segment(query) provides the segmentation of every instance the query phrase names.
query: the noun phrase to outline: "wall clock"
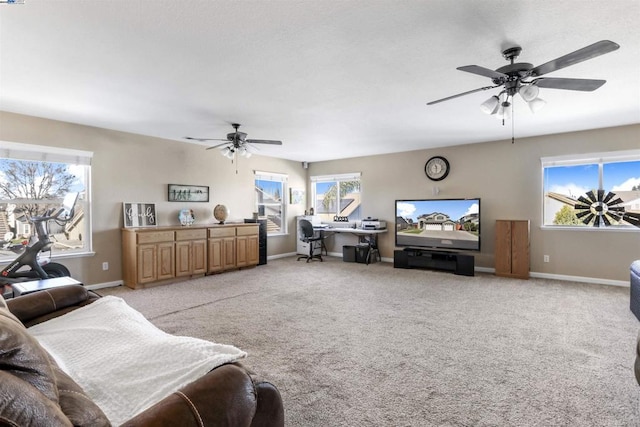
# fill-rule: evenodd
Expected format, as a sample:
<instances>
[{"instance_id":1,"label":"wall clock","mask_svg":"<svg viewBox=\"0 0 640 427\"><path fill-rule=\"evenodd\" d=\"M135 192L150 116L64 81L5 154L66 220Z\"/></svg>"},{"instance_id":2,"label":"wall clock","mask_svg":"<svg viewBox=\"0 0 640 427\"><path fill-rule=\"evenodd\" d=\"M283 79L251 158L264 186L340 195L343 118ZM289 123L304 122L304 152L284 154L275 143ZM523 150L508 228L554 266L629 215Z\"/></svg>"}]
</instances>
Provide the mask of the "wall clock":
<instances>
[{"instance_id":1,"label":"wall clock","mask_svg":"<svg viewBox=\"0 0 640 427\"><path fill-rule=\"evenodd\" d=\"M434 181L440 181L446 178L450 171L450 165L447 159L441 156L434 156L427 161L425 165L425 172L428 178Z\"/></svg>"}]
</instances>

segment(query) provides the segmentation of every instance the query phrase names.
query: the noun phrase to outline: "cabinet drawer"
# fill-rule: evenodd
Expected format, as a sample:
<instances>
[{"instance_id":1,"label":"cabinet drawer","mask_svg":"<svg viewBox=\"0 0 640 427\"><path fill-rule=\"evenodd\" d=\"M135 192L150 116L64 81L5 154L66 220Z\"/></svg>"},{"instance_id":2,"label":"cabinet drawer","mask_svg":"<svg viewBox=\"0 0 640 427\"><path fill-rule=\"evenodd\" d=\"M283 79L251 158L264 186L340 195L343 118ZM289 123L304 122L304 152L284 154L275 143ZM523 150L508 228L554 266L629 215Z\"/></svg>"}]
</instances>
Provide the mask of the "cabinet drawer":
<instances>
[{"instance_id":1,"label":"cabinet drawer","mask_svg":"<svg viewBox=\"0 0 640 427\"><path fill-rule=\"evenodd\" d=\"M236 228L234 227L223 227L219 228L210 228L209 231L209 237L213 238L216 237L234 237L236 234Z\"/></svg>"},{"instance_id":2,"label":"cabinet drawer","mask_svg":"<svg viewBox=\"0 0 640 427\"><path fill-rule=\"evenodd\" d=\"M257 225L255 226L250 226L238 227L237 230L237 235L240 236L258 235L258 227Z\"/></svg>"},{"instance_id":3,"label":"cabinet drawer","mask_svg":"<svg viewBox=\"0 0 640 427\"><path fill-rule=\"evenodd\" d=\"M206 229L191 229L187 230L180 230L176 231L175 239L176 241L193 240L199 240L207 238L207 234Z\"/></svg>"},{"instance_id":4,"label":"cabinet drawer","mask_svg":"<svg viewBox=\"0 0 640 427\"><path fill-rule=\"evenodd\" d=\"M158 231L156 232L137 232L137 243L139 244L154 243L159 242L174 241L174 231Z\"/></svg>"}]
</instances>

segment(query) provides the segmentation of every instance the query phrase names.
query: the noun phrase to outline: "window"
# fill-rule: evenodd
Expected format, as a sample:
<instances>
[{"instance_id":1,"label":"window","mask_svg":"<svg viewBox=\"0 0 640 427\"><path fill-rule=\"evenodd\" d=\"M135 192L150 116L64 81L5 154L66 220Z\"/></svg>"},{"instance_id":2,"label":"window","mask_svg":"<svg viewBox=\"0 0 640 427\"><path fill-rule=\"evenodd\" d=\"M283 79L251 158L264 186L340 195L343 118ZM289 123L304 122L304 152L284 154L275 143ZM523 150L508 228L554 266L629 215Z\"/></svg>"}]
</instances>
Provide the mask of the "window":
<instances>
[{"instance_id":1,"label":"window","mask_svg":"<svg viewBox=\"0 0 640 427\"><path fill-rule=\"evenodd\" d=\"M542 158L543 176L543 222L544 226L583 227L612 227L618 229L637 229L633 226L640 226L640 150L593 154L569 158L570 157Z\"/></svg>"},{"instance_id":2,"label":"window","mask_svg":"<svg viewBox=\"0 0 640 427\"><path fill-rule=\"evenodd\" d=\"M314 209L314 214L320 216L322 221L328 222L333 221L335 216L348 217L351 221L361 219L361 192L360 173L319 176L311 176L312 192L312 206Z\"/></svg>"},{"instance_id":3,"label":"window","mask_svg":"<svg viewBox=\"0 0 640 427\"><path fill-rule=\"evenodd\" d=\"M288 190L287 187L288 176L283 174L255 171L256 210L259 216L267 219L267 230L268 234L284 234L287 232L286 209L285 196Z\"/></svg>"},{"instance_id":4,"label":"window","mask_svg":"<svg viewBox=\"0 0 640 427\"><path fill-rule=\"evenodd\" d=\"M90 190L91 152L25 144L2 142L0 149L0 262L8 262L14 260L35 231L28 217L43 215L47 209L60 207L65 195L70 192L78 192L79 196L75 206L73 219L66 223L49 222L48 231L54 243L51 250L52 257L57 257L91 252Z\"/></svg>"}]
</instances>

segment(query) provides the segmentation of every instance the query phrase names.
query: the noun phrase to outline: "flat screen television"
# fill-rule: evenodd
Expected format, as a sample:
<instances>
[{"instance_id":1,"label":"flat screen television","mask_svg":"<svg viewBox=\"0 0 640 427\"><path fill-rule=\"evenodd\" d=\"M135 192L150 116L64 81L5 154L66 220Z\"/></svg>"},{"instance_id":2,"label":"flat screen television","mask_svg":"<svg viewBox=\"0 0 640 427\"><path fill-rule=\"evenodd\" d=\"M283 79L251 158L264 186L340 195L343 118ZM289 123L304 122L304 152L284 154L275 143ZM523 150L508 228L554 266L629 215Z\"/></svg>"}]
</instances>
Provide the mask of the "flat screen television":
<instances>
[{"instance_id":1,"label":"flat screen television","mask_svg":"<svg viewBox=\"0 0 640 427\"><path fill-rule=\"evenodd\" d=\"M437 250L463 250L480 251L480 223L480 199L475 197L470 199L421 199L395 200L396 216L395 241L396 247L426 248Z\"/></svg>"}]
</instances>

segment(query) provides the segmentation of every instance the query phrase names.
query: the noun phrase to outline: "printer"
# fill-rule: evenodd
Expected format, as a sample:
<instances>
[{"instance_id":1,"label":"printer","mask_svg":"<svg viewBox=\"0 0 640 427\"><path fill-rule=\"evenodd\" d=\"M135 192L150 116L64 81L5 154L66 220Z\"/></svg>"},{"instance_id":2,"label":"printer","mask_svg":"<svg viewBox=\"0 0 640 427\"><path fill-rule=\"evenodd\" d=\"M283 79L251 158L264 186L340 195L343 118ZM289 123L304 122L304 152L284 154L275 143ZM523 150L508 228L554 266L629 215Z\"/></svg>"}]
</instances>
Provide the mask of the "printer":
<instances>
[{"instance_id":1,"label":"printer","mask_svg":"<svg viewBox=\"0 0 640 427\"><path fill-rule=\"evenodd\" d=\"M385 221L381 221L376 218L367 217L367 218L362 220L361 223L361 228L365 230L377 230L386 229L386 223Z\"/></svg>"}]
</instances>

